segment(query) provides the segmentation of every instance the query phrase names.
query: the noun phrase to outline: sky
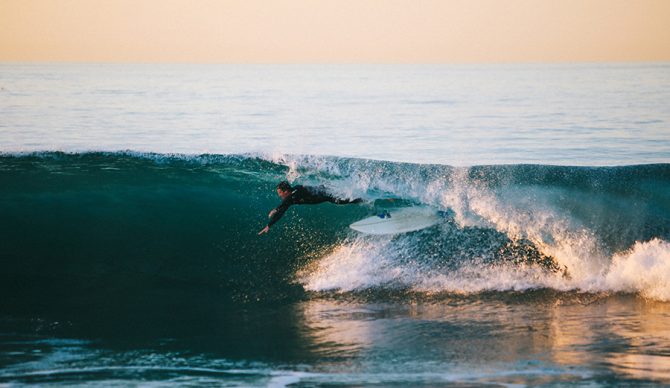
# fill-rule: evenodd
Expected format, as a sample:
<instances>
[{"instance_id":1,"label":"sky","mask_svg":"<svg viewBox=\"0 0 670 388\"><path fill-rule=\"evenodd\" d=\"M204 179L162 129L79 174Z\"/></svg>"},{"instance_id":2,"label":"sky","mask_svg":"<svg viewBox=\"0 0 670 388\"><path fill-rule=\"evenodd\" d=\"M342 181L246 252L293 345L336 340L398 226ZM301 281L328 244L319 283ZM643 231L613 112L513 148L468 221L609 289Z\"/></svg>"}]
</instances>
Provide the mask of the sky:
<instances>
[{"instance_id":1,"label":"sky","mask_svg":"<svg viewBox=\"0 0 670 388\"><path fill-rule=\"evenodd\" d=\"M532 63L577 62L670 62L670 0L0 0L0 62L118 62L141 63Z\"/></svg>"}]
</instances>

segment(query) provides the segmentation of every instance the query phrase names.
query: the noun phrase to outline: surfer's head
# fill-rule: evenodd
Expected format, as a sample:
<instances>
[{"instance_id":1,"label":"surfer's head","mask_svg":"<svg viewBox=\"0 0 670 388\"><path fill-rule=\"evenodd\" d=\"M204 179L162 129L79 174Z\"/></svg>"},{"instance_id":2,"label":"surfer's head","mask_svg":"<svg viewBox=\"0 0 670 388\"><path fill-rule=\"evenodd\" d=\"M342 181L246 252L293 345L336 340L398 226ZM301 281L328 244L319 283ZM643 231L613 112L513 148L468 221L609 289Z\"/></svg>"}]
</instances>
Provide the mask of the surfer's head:
<instances>
[{"instance_id":1,"label":"surfer's head","mask_svg":"<svg viewBox=\"0 0 670 388\"><path fill-rule=\"evenodd\" d=\"M292 188L289 182L287 181L282 181L277 184L276 189L278 195L281 199L285 199L287 197L291 194Z\"/></svg>"}]
</instances>

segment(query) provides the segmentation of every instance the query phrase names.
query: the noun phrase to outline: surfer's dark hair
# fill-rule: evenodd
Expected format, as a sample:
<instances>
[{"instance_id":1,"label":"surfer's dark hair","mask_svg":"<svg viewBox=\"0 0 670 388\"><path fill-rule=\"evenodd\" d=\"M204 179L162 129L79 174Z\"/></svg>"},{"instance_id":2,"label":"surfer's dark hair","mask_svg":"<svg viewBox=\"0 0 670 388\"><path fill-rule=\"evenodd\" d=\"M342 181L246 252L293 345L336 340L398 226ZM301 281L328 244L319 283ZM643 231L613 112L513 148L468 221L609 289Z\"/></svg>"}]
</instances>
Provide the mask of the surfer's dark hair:
<instances>
[{"instance_id":1,"label":"surfer's dark hair","mask_svg":"<svg viewBox=\"0 0 670 388\"><path fill-rule=\"evenodd\" d=\"M282 191L289 191L293 189L288 181L282 181L277 184L276 188L281 190Z\"/></svg>"}]
</instances>

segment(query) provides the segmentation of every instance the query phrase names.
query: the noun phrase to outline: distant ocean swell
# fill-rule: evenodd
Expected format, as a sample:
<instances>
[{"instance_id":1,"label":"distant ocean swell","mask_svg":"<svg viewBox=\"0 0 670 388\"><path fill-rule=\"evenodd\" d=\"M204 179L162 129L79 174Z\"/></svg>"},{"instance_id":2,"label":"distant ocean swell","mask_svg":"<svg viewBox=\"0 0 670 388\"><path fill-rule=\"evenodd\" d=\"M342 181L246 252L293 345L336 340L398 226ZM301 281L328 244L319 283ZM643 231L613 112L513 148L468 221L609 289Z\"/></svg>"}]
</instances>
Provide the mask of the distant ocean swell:
<instances>
[{"instance_id":1,"label":"distant ocean swell","mask_svg":"<svg viewBox=\"0 0 670 388\"><path fill-rule=\"evenodd\" d=\"M605 167L576 167L529 165L476 166L467 168L316 156L256 155L174 155L125 152L69 154L46 152L31 154L5 154L0 157L0 226L3 270L0 277L5 307L22 308L68 303L75 306L117 298L150 298L155 290L199 292L211 291L223 298L240 301L292 300L320 293L395 291L424 294L522 291L547 287L559 291L635 293L654 300L670 301L670 164ZM422 231L395 236L361 236L347 226L383 207L422 205L434 206L449 215L442 224ZM273 186L281 179L309 185L323 185L341 197L364 197L366 205L338 205L294 206L267 236L255 235L266 224L268 211L279 204Z\"/></svg>"}]
</instances>

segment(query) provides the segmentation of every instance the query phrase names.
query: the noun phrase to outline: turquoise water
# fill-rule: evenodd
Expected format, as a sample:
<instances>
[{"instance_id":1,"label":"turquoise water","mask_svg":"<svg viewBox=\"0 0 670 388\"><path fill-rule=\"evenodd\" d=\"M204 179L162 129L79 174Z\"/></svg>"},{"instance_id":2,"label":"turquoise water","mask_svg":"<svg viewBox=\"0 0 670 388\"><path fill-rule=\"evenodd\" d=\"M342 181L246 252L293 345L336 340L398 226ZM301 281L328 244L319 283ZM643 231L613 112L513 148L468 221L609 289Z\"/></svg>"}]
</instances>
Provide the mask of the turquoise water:
<instances>
[{"instance_id":1,"label":"turquoise water","mask_svg":"<svg viewBox=\"0 0 670 388\"><path fill-rule=\"evenodd\" d=\"M669 65L330 66L0 65L0 265L0 384L74 385L355 386L556 386L661 385L670 383L670 154ZM444 221L426 230L395 236L362 236L347 226L381 208L428 205L444 211ZM265 236L257 236L278 201L273 187L280 180L323 186L340 197L364 198L364 204L296 206Z\"/></svg>"}]
</instances>

